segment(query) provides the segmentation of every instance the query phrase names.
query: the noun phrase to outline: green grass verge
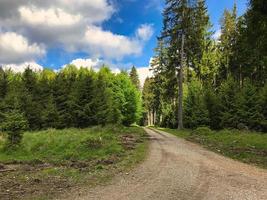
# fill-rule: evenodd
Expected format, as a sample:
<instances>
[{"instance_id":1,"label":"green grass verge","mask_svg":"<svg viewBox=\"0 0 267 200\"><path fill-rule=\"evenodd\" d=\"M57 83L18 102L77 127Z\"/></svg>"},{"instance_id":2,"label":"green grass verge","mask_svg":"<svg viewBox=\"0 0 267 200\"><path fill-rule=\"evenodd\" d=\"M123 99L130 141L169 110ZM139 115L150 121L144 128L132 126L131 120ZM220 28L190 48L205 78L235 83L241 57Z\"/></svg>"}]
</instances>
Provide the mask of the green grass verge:
<instances>
[{"instance_id":1,"label":"green grass verge","mask_svg":"<svg viewBox=\"0 0 267 200\"><path fill-rule=\"evenodd\" d=\"M182 130L180 131L172 129L163 128L159 128L159 130L162 130L177 136L193 142L198 143L211 150L224 155L243 162L253 164L267 169L267 134L246 131L232 130L211 131L210 129L206 128L200 128L193 131L191 130Z\"/></svg>"},{"instance_id":2,"label":"green grass verge","mask_svg":"<svg viewBox=\"0 0 267 200\"><path fill-rule=\"evenodd\" d=\"M0 199L10 198L17 199L51 199L71 188L87 186L92 186L105 183L119 172L126 171L130 169L145 158L148 146L146 134L142 128L138 127L109 126L105 127L96 127L85 129L48 130L33 132L25 132L21 146L15 150L6 150L4 145L7 139L2 135L0 139L0 167L15 169L14 171L0 173Z\"/></svg>"}]
</instances>

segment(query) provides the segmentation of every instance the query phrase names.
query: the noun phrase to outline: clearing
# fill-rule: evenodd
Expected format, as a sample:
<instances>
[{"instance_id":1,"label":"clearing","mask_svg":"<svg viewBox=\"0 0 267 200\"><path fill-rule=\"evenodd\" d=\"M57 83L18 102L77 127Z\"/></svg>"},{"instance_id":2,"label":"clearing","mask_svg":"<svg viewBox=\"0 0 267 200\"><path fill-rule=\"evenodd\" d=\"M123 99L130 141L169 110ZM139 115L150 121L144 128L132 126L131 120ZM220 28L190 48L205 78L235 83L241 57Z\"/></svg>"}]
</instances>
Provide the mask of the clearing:
<instances>
[{"instance_id":1,"label":"clearing","mask_svg":"<svg viewBox=\"0 0 267 200\"><path fill-rule=\"evenodd\" d=\"M109 126L104 127L99 126L85 129L72 129L56 130L52 129L48 130L33 132L25 132L21 146L16 150L11 150L5 149L5 145L6 136L0 136L0 200L29 199L54 199L72 188L81 187L85 185L90 187L97 184L106 182L119 172L129 169L144 159L147 147L146 142L147 135L143 129L138 127Z\"/></svg>"}]
</instances>

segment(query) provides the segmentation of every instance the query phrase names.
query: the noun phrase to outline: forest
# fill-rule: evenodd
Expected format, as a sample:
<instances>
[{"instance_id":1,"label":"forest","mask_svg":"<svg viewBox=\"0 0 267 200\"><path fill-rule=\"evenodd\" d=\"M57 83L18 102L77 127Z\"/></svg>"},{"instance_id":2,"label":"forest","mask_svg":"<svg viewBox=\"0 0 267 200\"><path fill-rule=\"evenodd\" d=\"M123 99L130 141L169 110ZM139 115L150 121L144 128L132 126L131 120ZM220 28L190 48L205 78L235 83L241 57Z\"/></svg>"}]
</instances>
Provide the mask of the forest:
<instances>
[{"instance_id":1,"label":"forest","mask_svg":"<svg viewBox=\"0 0 267 200\"><path fill-rule=\"evenodd\" d=\"M141 97L138 89L132 82L126 71L116 75L112 73L108 68L103 66L98 73L85 68L77 69L74 65L69 65L57 73L51 70L44 70L40 72L33 72L30 68L26 69L24 73L14 73L10 71L0 70L0 95L1 103L0 107L1 113L1 127L4 132L10 133L10 142L15 144L20 142L22 131L31 130L38 130L50 128L55 128L60 129L73 127L80 128L84 128L97 125L118 124L122 124L128 126L140 119L142 113Z\"/></svg>"},{"instance_id":2,"label":"forest","mask_svg":"<svg viewBox=\"0 0 267 200\"><path fill-rule=\"evenodd\" d=\"M231 9L225 9L220 21L220 29L215 33L206 0L165 0L165 6L162 13L162 29L157 37L153 56L149 67L153 74L142 83L137 72L143 71L135 67L115 73L113 64L94 67L86 66L65 65L59 70L50 68L35 71L30 65L22 72L16 72L0 66L0 199L111 199L160 199L266 199L267 134L267 4L265 0L248 0L246 11L240 17L237 4L233 4ZM78 23L74 27L86 26L86 36L89 29L93 27L94 39L108 43L106 47L125 49L130 52L129 47L114 46L107 38L114 39L113 43L120 43L124 45L144 43L153 35L153 25L144 24L131 35L126 36L104 30L100 21L95 24L88 24L89 18L83 19L83 15L77 14L77 22L64 10L67 6L73 6L71 1L47 2L52 4L46 13L43 8L35 12L36 7L33 2L28 14L37 15L35 25L45 24L60 30L65 17L73 23ZM119 23L118 33L124 28L129 29L131 23L125 23L128 27L121 27L124 19L120 19L115 8L109 15L116 15L112 23ZM89 1L81 1L76 4L87 14L86 6L97 7ZM111 11L113 1L98 1ZM124 1L133 8L134 1ZM27 9L19 6L20 14ZM58 18L54 25L47 22ZM75 36L79 44L84 42ZM55 14L48 18L56 7ZM15 38L16 34L7 33ZM139 15L140 1L137 8ZM101 10L90 13L94 15ZM96 63L104 61L99 58ZM3 5L11 5L6 1ZM90 58L86 60L95 63ZM53 58L61 53L56 53Z\"/></svg>"},{"instance_id":3,"label":"forest","mask_svg":"<svg viewBox=\"0 0 267 200\"><path fill-rule=\"evenodd\" d=\"M263 132L267 132L267 25L267 11L266 2L262 0L249 0L248 9L242 16L238 17L236 3L231 10L225 10L221 19L221 35L215 39L205 1L183 1L168 0L163 15L163 28L158 39L158 43L152 65L154 77L146 79L143 90L143 105L147 111L146 124L172 128L184 128L193 129L204 126L215 130L224 129L254 130Z\"/></svg>"}]
</instances>

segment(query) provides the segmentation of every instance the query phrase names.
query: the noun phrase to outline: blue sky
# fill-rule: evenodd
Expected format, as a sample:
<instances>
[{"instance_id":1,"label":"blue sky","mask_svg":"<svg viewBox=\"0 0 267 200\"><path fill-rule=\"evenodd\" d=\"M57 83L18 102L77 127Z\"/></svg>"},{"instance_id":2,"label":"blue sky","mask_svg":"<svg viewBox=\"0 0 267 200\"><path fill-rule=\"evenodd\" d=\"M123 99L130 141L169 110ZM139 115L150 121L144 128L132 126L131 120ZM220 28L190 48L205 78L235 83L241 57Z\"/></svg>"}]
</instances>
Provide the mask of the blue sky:
<instances>
[{"instance_id":1,"label":"blue sky","mask_svg":"<svg viewBox=\"0 0 267 200\"><path fill-rule=\"evenodd\" d=\"M153 54L153 50L156 44L156 38L160 33L162 26L162 18L161 13L164 6L164 1L158 0L96 0L92 1L78 0L62 0L46 1L38 0L34 1L20 0L15 1L5 0L0 0L0 64L19 67L23 67L23 63L36 63L37 67L45 66L54 69L58 69L64 65L70 63L88 63L96 66L101 63L106 63L110 64L112 68L127 68L133 65L140 67L145 67L149 65L149 61ZM214 31L218 31L220 27L219 22L225 8L232 9L235 0L206 0ZM247 0L236 0L239 15L243 14L247 7ZM8 12L10 10L16 12Z\"/></svg>"}]
</instances>

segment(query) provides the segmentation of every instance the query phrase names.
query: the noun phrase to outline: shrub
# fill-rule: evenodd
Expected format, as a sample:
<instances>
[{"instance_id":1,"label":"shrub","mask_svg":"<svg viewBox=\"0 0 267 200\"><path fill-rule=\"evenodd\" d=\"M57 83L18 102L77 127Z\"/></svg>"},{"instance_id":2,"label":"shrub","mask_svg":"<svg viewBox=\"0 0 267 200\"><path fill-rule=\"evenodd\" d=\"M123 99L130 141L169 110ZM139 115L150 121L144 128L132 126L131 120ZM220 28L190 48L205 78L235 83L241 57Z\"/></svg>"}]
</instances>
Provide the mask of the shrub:
<instances>
[{"instance_id":1,"label":"shrub","mask_svg":"<svg viewBox=\"0 0 267 200\"><path fill-rule=\"evenodd\" d=\"M1 128L3 132L7 133L8 137L7 136L8 142L7 146L14 146L19 145L22 139L23 135L23 131L25 131L28 127L28 123L23 114L19 113L19 112L15 110L3 115L5 118L1 125Z\"/></svg>"},{"instance_id":2,"label":"shrub","mask_svg":"<svg viewBox=\"0 0 267 200\"><path fill-rule=\"evenodd\" d=\"M208 135L212 133L212 130L210 128L206 127L200 127L192 131L192 134L195 135Z\"/></svg>"}]
</instances>

